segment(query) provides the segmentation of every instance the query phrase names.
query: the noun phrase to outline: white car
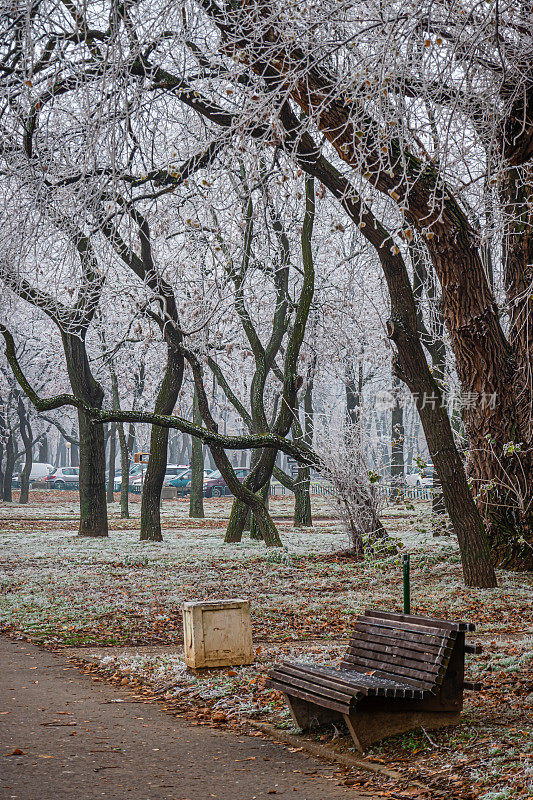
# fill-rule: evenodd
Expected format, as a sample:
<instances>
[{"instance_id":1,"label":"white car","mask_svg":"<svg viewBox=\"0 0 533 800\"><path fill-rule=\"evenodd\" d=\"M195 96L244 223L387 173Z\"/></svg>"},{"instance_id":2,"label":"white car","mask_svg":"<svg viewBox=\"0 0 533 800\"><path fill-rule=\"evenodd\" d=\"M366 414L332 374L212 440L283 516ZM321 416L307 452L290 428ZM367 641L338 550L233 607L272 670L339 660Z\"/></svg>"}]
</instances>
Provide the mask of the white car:
<instances>
[{"instance_id":1,"label":"white car","mask_svg":"<svg viewBox=\"0 0 533 800\"><path fill-rule=\"evenodd\" d=\"M79 488L79 468L75 467L62 467L55 469L49 474L44 479L47 488L62 490L66 488Z\"/></svg>"},{"instance_id":2,"label":"white car","mask_svg":"<svg viewBox=\"0 0 533 800\"><path fill-rule=\"evenodd\" d=\"M433 464L427 464L424 468L418 469L414 468L411 472L407 474L405 479L407 486L418 488L431 488L433 485L434 468Z\"/></svg>"},{"instance_id":3,"label":"white car","mask_svg":"<svg viewBox=\"0 0 533 800\"><path fill-rule=\"evenodd\" d=\"M54 471L54 466L48 463L42 462L34 462L32 465L29 480L30 488L33 482L37 482L44 481L47 475ZM20 486L21 472L19 472L13 476L13 485Z\"/></svg>"}]
</instances>

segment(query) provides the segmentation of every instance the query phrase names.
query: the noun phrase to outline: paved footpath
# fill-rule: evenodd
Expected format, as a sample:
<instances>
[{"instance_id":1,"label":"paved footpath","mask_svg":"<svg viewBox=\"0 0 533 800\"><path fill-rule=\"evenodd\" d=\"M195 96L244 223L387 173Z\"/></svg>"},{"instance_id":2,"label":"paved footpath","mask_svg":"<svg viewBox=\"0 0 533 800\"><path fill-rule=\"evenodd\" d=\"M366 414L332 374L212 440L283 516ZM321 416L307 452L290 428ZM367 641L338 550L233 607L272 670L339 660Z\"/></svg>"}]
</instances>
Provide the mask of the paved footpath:
<instances>
[{"instance_id":1,"label":"paved footpath","mask_svg":"<svg viewBox=\"0 0 533 800\"><path fill-rule=\"evenodd\" d=\"M0 800L94 800L101 797L110 800L264 800L277 797L295 800L358 800L354 789L338 785L338 771L333 767L268 740L192 724L163 712L157 705L135 701L123 691L105 683L96 683L73 667L61 656L24 643L0 638Z\"/></svg>"}]
</instances>

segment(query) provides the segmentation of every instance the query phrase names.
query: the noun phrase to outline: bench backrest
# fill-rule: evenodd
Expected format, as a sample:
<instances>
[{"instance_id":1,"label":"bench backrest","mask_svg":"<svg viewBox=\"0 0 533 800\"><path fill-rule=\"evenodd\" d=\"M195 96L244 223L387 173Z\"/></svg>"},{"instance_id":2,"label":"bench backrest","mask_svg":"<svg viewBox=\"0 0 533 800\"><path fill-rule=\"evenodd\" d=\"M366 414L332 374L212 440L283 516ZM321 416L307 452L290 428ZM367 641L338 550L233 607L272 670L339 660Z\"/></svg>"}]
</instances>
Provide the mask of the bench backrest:
<instances>
[{"instance_id":1,"label":"bench backrest","mask_svg":"<svg viewBox=\"0 0 533 800\"><path fill-rule=\"evenodd\" d=\"M365 614L359 616L354 627L347 652L341 664L341 668L409 684L424 689L433 689L442 682L458 635L476 628L471 623L447 621L413 615L398 614L366 608Z\"/></svg>"}]
</instances>

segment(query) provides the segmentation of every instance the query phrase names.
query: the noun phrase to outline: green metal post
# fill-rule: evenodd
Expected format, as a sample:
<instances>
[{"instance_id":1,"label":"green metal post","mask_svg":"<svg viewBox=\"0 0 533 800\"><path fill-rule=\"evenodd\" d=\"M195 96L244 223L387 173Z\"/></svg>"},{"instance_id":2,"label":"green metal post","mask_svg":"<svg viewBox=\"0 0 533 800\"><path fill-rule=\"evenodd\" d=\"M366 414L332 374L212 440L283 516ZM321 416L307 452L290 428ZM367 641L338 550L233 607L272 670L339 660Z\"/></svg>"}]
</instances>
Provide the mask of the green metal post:
<instances>
[{"instance_id":1,"label":"green metal post","mask_svg":"<svg viewBox=\"0 0 533 800\"><path fill-rule=\"evenodd\" d=\"M410 554L404 554L403 559L403 598L404 614L410 614Z\"/></svg>"}]
</instances>

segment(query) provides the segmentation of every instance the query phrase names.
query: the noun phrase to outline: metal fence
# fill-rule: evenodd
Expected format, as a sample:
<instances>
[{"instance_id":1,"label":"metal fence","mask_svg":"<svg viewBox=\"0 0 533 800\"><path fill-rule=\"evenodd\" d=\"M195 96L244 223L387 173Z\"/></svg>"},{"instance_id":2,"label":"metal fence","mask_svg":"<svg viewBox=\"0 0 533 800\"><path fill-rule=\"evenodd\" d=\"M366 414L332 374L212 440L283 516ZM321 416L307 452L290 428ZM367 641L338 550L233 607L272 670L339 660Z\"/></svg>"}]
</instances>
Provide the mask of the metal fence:
<instances>
[{"instance_id":1,"label":"metal fence","mask_svg":"<svg viewBox=\"0 0 533 800\"><path fill-rule=\"evenodd\" d=\"M399 492L402 497L406 499L418 499L431 500L435 494L431 487L418 487L406 486L399 490L398 488L386 483L384 484L376 483L374 487L377 492L388 497L395 495ZM312 481L310 485L310 494L321 496L329 496L334 495L334 490L330 485L316 481ZM270 494L274 496L278 496L293 495L292 491L288 489L284 486L276 483L270 487Z\"/></svg>"}]
</instances>

